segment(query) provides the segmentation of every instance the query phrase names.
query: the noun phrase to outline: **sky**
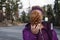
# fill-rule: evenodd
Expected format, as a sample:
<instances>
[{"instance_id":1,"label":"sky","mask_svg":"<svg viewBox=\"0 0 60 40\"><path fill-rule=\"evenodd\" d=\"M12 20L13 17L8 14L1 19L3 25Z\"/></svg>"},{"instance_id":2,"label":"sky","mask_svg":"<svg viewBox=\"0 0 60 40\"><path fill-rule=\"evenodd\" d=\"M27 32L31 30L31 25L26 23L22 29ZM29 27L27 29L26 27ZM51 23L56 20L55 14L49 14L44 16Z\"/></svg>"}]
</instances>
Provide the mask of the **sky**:
<instances>
[{"instance_id":1,"label":"sky","mask_svg":"<svg viewBox=\"0 0 60 40\"><path fill-rule=\"evenodd\" d=\"M54 5L54 2L55 0L21 0L22 4L23 4L23 8L28 8L30 6L30 7L37 5L41 6L41 7L48 4L51 4ZM31 4L29 5L29 4ZM29 3L30 2L30 3Z\"/></svg>"},{"instance_id":2,"label":"sky","mask_svg":"<svg viewBox=\"0 0 60 40\"><path fill-rule=\"evenodd\" d=\"M30 7L37 5L39 5L41 7L48 4L52 4L52 8L54 5L54 1L56 0L20 0L21 3L22 1L23 7L22 11L20 8L19 11L20 15L22 14L20 13L24 10L26 12L28 12L27 9L30 5Z\"/></svg>"}]
</instances>

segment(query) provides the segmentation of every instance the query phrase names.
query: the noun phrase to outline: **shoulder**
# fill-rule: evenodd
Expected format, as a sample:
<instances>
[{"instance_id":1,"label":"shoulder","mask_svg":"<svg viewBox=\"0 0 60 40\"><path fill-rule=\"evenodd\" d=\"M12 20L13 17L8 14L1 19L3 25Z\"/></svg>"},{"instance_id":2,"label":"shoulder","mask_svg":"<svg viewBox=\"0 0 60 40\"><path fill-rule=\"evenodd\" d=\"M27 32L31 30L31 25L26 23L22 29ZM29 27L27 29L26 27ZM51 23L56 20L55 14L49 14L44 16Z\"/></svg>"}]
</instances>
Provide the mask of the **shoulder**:
<instances>
[{"instance_id":1,"label":"shoulder","mask_svg":"<svg viewBox=\"0 0 60 40\"><path fill-rule=\"evenodd\" d=\"M53 30L55 29L51 30L53 35L56 36L57 34L55 30Z\"/></svg>"},{"instance_id":2,"label":"shoulder","mask_svg":"<svg viewBox=\"0 0 60 40\"><path fill-rule=\"evenodd\" d=\"M25 27L23 30L23 38L28 37L29 37L30 33L30 30L29 32L28 28Z\"/></svg>"},{"instance_id":3,"label":"shoulder","mask_svg":"<svg viewBox=\"0 0 60 40\"><path fill-rule=\"evenodd\" d=\"M58 40L57 34L55 30L52 30L52 37L53 35L52 39L54 40Z\"/></svg>"},{"instance_id":4,"label":"shoulder","mask_svg":"<svg viewBox=\"0 0 60 40\"><path fill-rule=\"evenodd\" d=\"M50 25L52 23L44 21L41 23L45 25Z\"/></svg>"},{"instance_id":5,"label":"shoulder","mask_svg":"<svg viewBox=\"0 0 60 40\"><path fill-rule=\"evenodd\" d=\"M24 30L23 28L23 33L29 33L30 31L29 24L30 23L26 24Z\"/></svg>"},{"instance_id":6,"label":"shoulder","mask_svg":"<svg viewBox=\"0 0 60 40\"><path fill-rule=\"evenodd\" d=\"M50 29L51 27L51 23L44 21L42 22L43 26L47 29Z\"/></svg>"}]
</instances>

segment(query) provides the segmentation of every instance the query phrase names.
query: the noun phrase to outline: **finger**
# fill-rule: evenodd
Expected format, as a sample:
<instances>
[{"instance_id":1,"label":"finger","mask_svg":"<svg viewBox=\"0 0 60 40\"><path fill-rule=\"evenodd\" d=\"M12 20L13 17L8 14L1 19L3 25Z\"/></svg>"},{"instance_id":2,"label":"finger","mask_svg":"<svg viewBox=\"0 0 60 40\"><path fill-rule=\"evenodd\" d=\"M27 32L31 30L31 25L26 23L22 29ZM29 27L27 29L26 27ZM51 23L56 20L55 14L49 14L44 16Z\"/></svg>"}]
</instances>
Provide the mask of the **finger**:
<instances>
[{"instance_id":1,"label":"finger","mask_svg":"<svg viewBox=\"0 0 60 40\"><path fill-rule=\"evenodd\" d=\"M37 29L41 28L37 25L36 29Z\"/></svg>"},{"instance_id":2,"label":"finger","mask_svg":"<svg viewBox=\"0 0 60 40\"><path fill-rule=\"evenodd\" d=\"M35 28L37 26L33 25L32 28Z\"/></svg>"}]
</instances>

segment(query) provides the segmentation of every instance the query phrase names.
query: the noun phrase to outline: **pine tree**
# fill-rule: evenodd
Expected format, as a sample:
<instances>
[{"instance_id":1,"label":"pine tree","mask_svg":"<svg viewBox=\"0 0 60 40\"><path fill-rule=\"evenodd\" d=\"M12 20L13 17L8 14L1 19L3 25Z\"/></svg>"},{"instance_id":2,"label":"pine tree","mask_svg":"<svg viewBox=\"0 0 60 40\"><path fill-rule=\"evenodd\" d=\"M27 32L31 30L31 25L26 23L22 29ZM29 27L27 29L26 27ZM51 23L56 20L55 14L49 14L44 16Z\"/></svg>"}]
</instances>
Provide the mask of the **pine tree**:
<instances>
[{"instance_id":1,"label":"pine tree","mask_svg":"<svg viewBox=\"0 0 60 40\"><path fill-rule=\"evenodd\" d=\"M48 21L53 23L54 21L53 10L51 6L52 5L47 5L47 11Z\"/></svg>"},{"instance_id":2,"label":"pine tree","mask_svg":"<svg viewBox=\"0 0 60 40\"><path fill-rule=\"evenodd\" d=\"M60 25L60 18L59 20L60 16L60 3L59 2L60 0L55 0L54 9L54 13L56 14L55 19L56 25ZM57 19L58 19L58 20L57 21Z\"/></svg>"}]
</instances>

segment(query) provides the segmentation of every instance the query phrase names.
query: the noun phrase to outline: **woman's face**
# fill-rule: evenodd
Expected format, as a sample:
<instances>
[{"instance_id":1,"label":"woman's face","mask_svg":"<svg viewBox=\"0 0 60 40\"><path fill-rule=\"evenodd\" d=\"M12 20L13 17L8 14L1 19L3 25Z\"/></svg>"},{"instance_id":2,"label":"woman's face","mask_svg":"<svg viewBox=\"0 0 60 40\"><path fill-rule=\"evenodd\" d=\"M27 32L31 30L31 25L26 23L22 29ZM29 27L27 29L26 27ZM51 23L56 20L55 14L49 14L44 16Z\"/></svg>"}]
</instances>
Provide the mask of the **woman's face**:
<instances>
[{"instance_id":1,"label":"woman's face","mask_svg":"<svg viewBox=\"0 0 60 40\"><path fill-rule=\"evenodd\" d=\"M37 10L33 10L30 15L30 20L32 24L33 22L33 24L42 22L43 17L43 13L41 11Z\"/></svg>"}]
</instances>

